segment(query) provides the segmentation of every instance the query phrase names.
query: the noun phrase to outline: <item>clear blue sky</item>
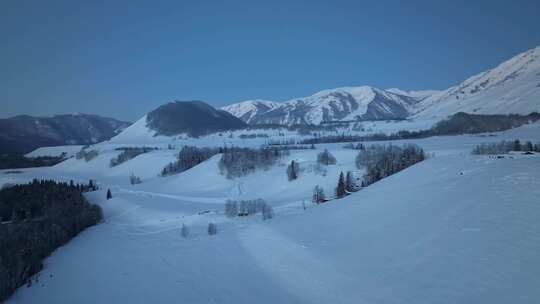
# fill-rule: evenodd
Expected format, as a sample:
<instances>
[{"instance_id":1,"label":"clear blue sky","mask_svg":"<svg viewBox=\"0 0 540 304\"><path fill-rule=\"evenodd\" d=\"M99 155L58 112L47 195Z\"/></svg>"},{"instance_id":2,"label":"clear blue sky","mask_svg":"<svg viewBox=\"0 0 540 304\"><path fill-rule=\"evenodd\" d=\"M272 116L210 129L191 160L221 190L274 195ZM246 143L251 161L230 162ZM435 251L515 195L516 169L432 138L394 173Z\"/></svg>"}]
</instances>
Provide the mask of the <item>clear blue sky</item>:
<instances>
[{"instance_id":1,"label":"clear blue sky","mask_svg":"<svg viewBox=\"0 0 540 304\"><path fill-rule=\"evenodd\" d=\"M279 100L308 95L322 89L351 85L371 85L382 88L397 87L404 89L441 89L446 88L517 54L540 44L540 1L264 1L242 0L220 1L43 1L5 0L0 2L0 117L6 117L18 114L45 115L76 112L95 113L133 121L158 105L173 99L185 100L200 99L219 106L252 98Z\"/></svg>"}]
</instances>

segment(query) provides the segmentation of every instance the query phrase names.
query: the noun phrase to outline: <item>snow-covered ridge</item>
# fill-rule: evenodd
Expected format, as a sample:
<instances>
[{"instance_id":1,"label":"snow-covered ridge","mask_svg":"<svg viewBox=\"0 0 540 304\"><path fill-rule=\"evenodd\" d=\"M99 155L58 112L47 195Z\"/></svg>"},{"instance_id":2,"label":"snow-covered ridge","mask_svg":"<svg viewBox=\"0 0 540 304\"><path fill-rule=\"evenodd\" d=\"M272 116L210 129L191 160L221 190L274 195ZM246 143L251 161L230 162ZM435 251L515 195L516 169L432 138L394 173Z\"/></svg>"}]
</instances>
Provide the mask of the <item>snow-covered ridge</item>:
<instances>
[{"instance_id":1,"label":"snow-covered ridge","mask_svg":"<svg viewBox=\"0 0 540 304\"><path fill-rule=\"evenodd\" d=\"M406 91L398 88L380 89L368 86L345 87L323 90L307 97L295 98L281 103L264 100L250 100L223 107L223 109L251 124L264 123L294 124L298 123L319 124L326 121L338 121L362 119L368 120L414 118L423 119L441 119L458 112L485 114L507 114L511 113L526 114L540 110L540 46L512 58L491 69L471 77L459 84L442 91L432 90Z\"/></svg>"},{"instance_id":2,"label":"snow-covered ridge","mask_svg":"<svg viewBox=\"0 0 540 304\"><path fill-rule=\"evenodd\" d=\"M249 100L221 108L249 123L256 124L260 123L295 124L303 123L312 124L319 124L326 121L340 121L363 119L402 119L416 111L416 104L424 98L427 93L416 96L412 94L408 95L367 86L360 86L356 87L344 87L333 89L322 90L310 96L292 99L282 103L264 100Z\"/></svg>"},{"instance_id":3,"label":"snow-covered ridge","mask_svg":"<svg viewBox=\"0 0 540 304\"><path fill-rule=\"evenodd\" d=\"M423 118L428 117L444 117L461 111L470 113L487 114L508 114L512 113L523 114L528 114L535 111L540 111L540 46L518 55L500 64L495 68L482 72L467 79L461 83L429 97L422 101L420 105L422 109L415 117Z\"/></svg>"},{"instance_id":4,"label":"snow-covered ridge","mask_svg":"<svg viewBox=\"0 0 540 304\"><path fill-rule=\"evenodd\" d=\"M280 106L280 103L272 101L265 100L259 99L250 100L233 104L228 106L222 107L222 109L245 121L245 122L250 123L252 119L261 114L269 111L275 108Z\"/></svg>"}]
</instances>

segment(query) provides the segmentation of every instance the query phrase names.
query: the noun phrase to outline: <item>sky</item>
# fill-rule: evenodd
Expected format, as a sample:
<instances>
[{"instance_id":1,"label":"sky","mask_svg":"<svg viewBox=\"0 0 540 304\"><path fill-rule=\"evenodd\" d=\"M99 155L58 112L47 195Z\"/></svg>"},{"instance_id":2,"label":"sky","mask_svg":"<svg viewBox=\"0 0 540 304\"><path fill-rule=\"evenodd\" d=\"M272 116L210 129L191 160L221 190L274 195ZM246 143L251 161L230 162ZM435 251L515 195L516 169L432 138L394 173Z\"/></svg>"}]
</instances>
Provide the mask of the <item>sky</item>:
<instances>
[{"instance_id":1,"label":"sky","mask_svg":"<svg viewBox=\"0 0 540 304\"><path fill-rule=\"evenodd\" d=\"M203 100L217 107L244 100L258 98L279 101L310 95L321 90L343 86L370 85L381 88L397 87L405 90L446 89L519 53L540 45L540 1L460 1L277 1L238 0L222 1L53 1L1 0L0 5L0 117L4 118L19 114L48 115L67 113L91 113L132 121L160 105L172 100Z\"/></svg>"}]
</instances>

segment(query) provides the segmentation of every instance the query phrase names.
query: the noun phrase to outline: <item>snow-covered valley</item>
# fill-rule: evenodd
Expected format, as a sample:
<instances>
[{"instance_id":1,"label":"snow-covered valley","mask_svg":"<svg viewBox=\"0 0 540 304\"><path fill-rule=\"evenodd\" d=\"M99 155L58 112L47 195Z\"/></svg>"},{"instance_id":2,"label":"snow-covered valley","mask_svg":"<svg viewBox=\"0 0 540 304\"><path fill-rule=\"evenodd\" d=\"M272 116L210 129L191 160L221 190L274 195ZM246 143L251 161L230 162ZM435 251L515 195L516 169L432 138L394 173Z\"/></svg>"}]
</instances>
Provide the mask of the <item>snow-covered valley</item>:
<instances>
[{"instance_id":1,"label":"snow-covered valley","mask_svg":"<svg viewBox=\"0 0 540 304\"><path fill-rule=\"evenodd\" d=\"M32 287L20 287L8 303L95 303L99 302L154 303L182 302L189 303L471 303L535 303L540 297L540 256L539 198L540 192L540 156L515 154L500 158L470 155L472 148L479 143L518 139L540 142L540 123L489 135L465 135L394 141L393 144L416 143L428 153L429 159L343 198L315 206L310 202L314 185L321 185L327 194L333 193L340 171L356 170L354 159L358 151L343 148L343 143L317 145L316 150L294 150L271 168L229 180L218 171L219 154L183 173L166 177L158 177L160 170L176 157L180 144L205 146L223 143L210 136L182 141L172 150L165 148L170 142L157 140L152 143L163 148L140 155L113 168L108 167L110 160L121 152L115 148L126 144L114 140L93 146L101 152L93 160L71 158L51 168L21 169L19 174L0 170L0 184L25 182L35 178L83 181L96 178L102 189L86 195L90 202L98 204L104 209L105 222L86 230L50 255ZM274 207L274 219L262 221L260 214L244 217L227 218L224 214L224 204L227 199L249 199L262 198ZM325 172L315 169L317 153L326 148L337 158L337 164L327 166ZM293 159L300 164L299 179L287 181L286 166ZM259 146L268 138L240 139L234 137L234 145ZM209 222L217 223L218 233L211 236L206 233ZM132 174L142 177L142 184L131 185L128 178ZM187 239L181 236L182 224L190 228ZM112 189L113 199L105 200L105 189Z\"/></svg>"}]
</instances>

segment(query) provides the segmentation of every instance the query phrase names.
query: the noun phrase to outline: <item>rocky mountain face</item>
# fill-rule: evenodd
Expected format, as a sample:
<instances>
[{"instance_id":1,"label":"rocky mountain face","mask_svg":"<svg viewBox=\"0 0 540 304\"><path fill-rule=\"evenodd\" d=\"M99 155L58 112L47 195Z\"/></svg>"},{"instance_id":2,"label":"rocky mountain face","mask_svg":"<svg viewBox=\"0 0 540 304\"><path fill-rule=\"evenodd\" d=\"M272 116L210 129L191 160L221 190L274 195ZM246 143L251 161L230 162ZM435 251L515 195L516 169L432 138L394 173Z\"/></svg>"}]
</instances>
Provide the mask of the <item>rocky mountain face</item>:
<instances>
[{"instance_id":1,"label":"rocky mountain face","mask_svg":"<svg viewBox=\"0 0 540 304\"><path fill-rule=\"evenodd\" d=\"M50 117L35 117L24 115L17 116L6 119L0 119L0 153L14 153L16 154L29 152L39 147L65 145L81 145L92 144L107 140L114 136L130 125L130 123L95 115L79 114L69 114L65 115L58 115Z\"/></svg>"},{"instance_id":2,"label":"rocky mountain face","mask_svg":"<svg viewBox=\"0 0 540 304\"><path fill-rule=\"evenodd\" d=\"M394 88L384 90L367 86L339 88L321 91L311 96L293 99L282 103L263 100L249 100L221 108L250 124L274 123L279 124L318 124L329 121L364 120L382 120L412 118L417 119L442 119L459 112L482 114L528 114L532 112L540 112L540 46L513 57L494 68L478 74L457 85L444 90L406 91Z\"/></svg>"}]
</instances>

